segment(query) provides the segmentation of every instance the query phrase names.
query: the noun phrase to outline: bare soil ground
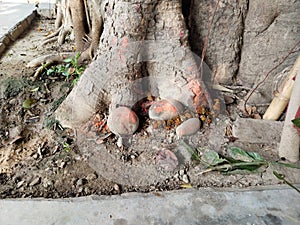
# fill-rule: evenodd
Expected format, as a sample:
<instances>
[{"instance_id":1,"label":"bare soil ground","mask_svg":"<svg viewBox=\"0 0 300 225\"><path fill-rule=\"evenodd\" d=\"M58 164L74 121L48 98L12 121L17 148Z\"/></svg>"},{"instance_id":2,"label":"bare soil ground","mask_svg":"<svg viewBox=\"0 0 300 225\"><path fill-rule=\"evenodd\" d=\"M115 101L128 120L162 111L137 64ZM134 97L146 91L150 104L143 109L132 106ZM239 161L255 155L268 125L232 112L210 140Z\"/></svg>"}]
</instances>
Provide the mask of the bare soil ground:
<instances>
[{"instance_id":1,"label":"bare soil ground","mask_svg":"<svg viewBox=\"0 0 300 225\"><path fill-rule=\"evenodd\" d=\"M167 177L153 184L138 186L119 183L114 179L109 178L106 171L95 170L95 164L91 167L85 156L78 148L74 131L61 128L53 119L52 114L58 106L72 89L72 79L67 80L62 76L41 76L35 81L30 80L36 69L26 68L27 63L39 56L57 52L69 52L73 50L72 42L65 43L62 47L54 43L41 46L44 37L54 29L54 20L41 17L35 20L30 29L21 36L4 54L0 60L0 82L1 86L0 117L0 198L29 197L40 197L53 198L70 197L97 194L119 194L123 192L136 191L143 192L159 190L170 190L182 188L182 185L188 182L194 187L235 187L239 188L251 186L276 184L281 182L272 175L272 168L266 168L258 173L224 175L214 172L198 175L201 168L196 161L187 161L181 164L176 170L169 173ZM124 167L116 168L123 164L154 165L153 161L136 160L142 153L128 152L112 153L114 157L120 159L114 163L104 162L109 171L119 171ZM212 124L200 132L199 139L192 142L198 145L206 146L205 142L214 142L206 139L213 137L212 132L216 132L216 129L224 129L223 125L219 127ZM154 140L147 139L142 133L138 137L143 144L143 148L151 148L155 146ZM280 169L292 182L298 179L297 171L290 169ZM262 151L263 147L259 149L257 145L256 150L269 159L276 160L276 154L272 151ZM226 142L221 131L221 142ZM30 108L25 107L29 100ZM92 143L89 147L96 147ZM148 177L147 173L142 176Z\"/></svg>"}]
</instances>

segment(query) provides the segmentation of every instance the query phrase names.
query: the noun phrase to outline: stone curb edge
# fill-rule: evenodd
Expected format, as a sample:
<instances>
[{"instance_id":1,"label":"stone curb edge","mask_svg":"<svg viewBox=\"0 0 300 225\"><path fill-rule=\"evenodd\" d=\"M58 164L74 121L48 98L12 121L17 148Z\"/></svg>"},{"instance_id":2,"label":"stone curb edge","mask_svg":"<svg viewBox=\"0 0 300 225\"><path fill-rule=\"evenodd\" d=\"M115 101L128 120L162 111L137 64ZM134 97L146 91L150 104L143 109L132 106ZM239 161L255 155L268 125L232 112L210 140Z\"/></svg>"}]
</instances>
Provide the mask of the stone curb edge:
<instances>
[{"instance_id":1,"label":"stone curb edge","mask_svg":"<svg viewBox=\"0 0 300 225\"><path fill-rule=\"evenodd\" d=\"M37 13L37 9L33 10L31 14L26 17L26 18L19 22L4 35L5 36L0 37L0 56L1 58L2 54L11 43L15 42L20 35L27 29L32 22L35 17L36 19Z\"/></svg>"}]
</instances>

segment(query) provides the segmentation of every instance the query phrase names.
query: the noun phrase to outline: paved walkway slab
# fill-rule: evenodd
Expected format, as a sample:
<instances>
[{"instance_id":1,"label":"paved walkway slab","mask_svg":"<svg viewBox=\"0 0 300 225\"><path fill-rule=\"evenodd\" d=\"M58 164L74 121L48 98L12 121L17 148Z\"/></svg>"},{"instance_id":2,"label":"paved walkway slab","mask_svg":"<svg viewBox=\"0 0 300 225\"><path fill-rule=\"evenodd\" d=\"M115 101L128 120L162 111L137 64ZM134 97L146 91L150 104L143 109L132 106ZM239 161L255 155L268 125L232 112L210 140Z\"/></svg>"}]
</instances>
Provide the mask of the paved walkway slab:
<instances>
[{"instance_id":1,"label":"paved walkway slab","mask_svg":"<svg viewBox=\"0 0 300 225\"><path fill-rule=\"evenodd\" d=\"M4 36L11 29L17 24L22 21L26 19L35 9L35 8L34 4L15 3L1 2L0 3L0 37Z\"/></svg>"},{"instance_id":2,"label":"paved walkway slab","mask_svg":"<svg viewBox=\"0 0 300 225\"><path fill-rule=\"evenodd\" d=\"M7 46L15 41L30 25L32 21L36 15L36 9L34 4L19 3L9 2L4 2L0 1L0 56L5 50Z\"/></svg>"},{"instance_id":3,"label":"paved walkway slab","mask_svg":"<svg viewBox=\"0 0 300 225\"><path fill-rule=\"evenodd\" d=\"M50 200L48 199L10 199L0 200L0 225L75 225L80 224L93 225L194 225L198 224L209 225L235 224L240 225L300 225L300 194L286 186L282 185L254 190L233 190L194 189L177 191L142 194L138 193L130 193L117 196L94 196L78 198Z\"/></svg>"},{"instance_id":4,"label":"paved walkway slab","mask_svg":"<svg viewBox=\"0 0 300 225\"><path fill-rule=\"evenodd\" d=\"M234 123L232 132L234 137L238 138L239 141L245 143L243 142L250 143L258 143L270 144L279 143L283 126L283 122L278 121L264 120L256 119L242 118L238 118Z\"/></svg>"}]
</instances>

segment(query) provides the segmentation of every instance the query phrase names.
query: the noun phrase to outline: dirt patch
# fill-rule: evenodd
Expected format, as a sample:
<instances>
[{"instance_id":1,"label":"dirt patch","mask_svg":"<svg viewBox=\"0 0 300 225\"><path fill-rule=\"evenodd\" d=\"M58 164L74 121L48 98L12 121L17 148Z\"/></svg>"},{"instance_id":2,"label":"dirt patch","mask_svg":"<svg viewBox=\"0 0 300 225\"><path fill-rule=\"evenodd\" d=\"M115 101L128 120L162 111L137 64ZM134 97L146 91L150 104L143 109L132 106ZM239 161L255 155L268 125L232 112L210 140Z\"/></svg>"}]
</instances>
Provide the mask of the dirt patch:
<instances>
[{"instance_id":1,"label":"dirt patch","mask_svg":"<svg viewBox=\"0 0 300 225\"><path fill-rule=\"evenodd\" d=\"M54 29L54 20L41 17L34 20L30 30L25 33L5 52L0 61L0 81L1 85L0 122L0 197L47 197L51 198L70 197L94 194L119 194L123 192L136 191L172 190L181 188L183 184L190 183L195 187L242 187L280 183L272 174L272 169L266 169L262 172L251 174L235 174L227 176L214 172L203 175L197 174L204 168L196 161L190 160L188 153L180 144L180 140L173 140L174 135L173 131L153 131L154 139L148 138L147 134L140 132L134 136L133 144L129 148L116 151L117 137L111 136L111 149L92 140L84 146L76 143L87 143L81 140L86 137L68 129L63 129L52 116L54 111L72 89L72 77L68 80L63 76L42 75L34 82L31 78L35 71L31 68L25 68L27 63L38 56L58 52L72 52L73 48L72 41L59 46L55 43L40 46L43 41L44 36ZM222 152L223 145L229 142L228 138L224 138L225 130L231 120L222 116L217 122L205 126L197 134L187 141L194 146L215 148ZM155 167L155 157L164 148L176 149L175 153L180 162L178 167L173 171L166 172L156 168L157 173L151 173L155 170L146 168ZM251 150L260 151L265 158L276 160L276 154L272 151L264 151L264 146L248 146ZM294 182L299 182L296 171L284 168L283 173ZM94 149L95 158L87 154L91 153L90 149ZM155 149L151 153L147 152L148 148Z\"/></svg>"}]
</instances>

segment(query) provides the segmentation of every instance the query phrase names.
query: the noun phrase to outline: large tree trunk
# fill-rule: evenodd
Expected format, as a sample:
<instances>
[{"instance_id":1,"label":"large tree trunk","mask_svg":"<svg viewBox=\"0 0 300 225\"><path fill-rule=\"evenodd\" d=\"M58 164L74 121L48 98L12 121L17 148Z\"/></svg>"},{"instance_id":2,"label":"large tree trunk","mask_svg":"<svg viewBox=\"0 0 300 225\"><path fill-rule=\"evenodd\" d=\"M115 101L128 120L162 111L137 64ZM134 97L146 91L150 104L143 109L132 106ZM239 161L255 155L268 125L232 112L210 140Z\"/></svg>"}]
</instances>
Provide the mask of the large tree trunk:
<instances>
[{"instance_id":1,"label":"large tree trunk","mask_svg":"<svg viewBox=\"0 0 300 225\"><path fill-rule=\"evenodd\" d=\"M152 0L123 2L125 1L112 0L105 5L101 5L104 13L104 29L100 39L97 57L85 72L77 85L57 111L58 119L66 126L78 126L91 117L96 110L96 106L104 108L109 106L111 110L120 105L131 107L138 101L150 94L164 99L177 100L194 111L200 105L207 106L211 103L201 78L195 57L190 50L188 42L188 33L182 13L180 2L172 0L166 1Z\"/></svg>"},{"instance_id":2,"label":"large tree trunk","mask_svg":"<svg viewBox=\"0 0 300 225\"><path fill-rule=\"evenodd\" d=\"M138 0L130 1L112 0L100 5L100 11L104 20L104 25L96 58L86 70L75 87L56 112L57 117L63 126L73 127L77 130L78 137L77 142L80 149L84 155L88 155L88 160L91 166L102 175L121 184L132 185L142 185L154 183L166 178L166 174L162 173L156 165L150 164L139 166L128 166L108 153L107 148L117 148L116 145L99 144L88 139L89 129L89 123L97 111L106 112L108 108L110 113L119 106L125 106L131 109L140 100L149 96L149 95L172 101L177 100L192 111L196 111L198 107L203 106L207 107L211 105L206 89L201 79L196 60L201 61L190 50L188 42L188 32L181 10L181 4L179 0ZM155 152L150 149L151 142L155 137L145 139L137 138L134 142L136 146L132 147L136 151L151 155ZM160 145L160 141L155 140L156 145ZM139 145L139 141L145 142Z\"/></svg>"},{"instance_id":3,"label":"large tree trunk","mask_svg":"<svg viewBox=\"0 0 300 225\"><path fill-rule=\"evenodd\" d=\"M79 81L77 85L55 113L62 125L78 129L78 145L82 152L87 155L91 166L104 176L119 183L134 185L143 185L157 182L166 175L161 173L152 165L134 167L125 165L108 153L110 145L98 144L87 139L86 124L97 111L105 112L109 109L110 113L119 106L124 106L131 108L140 100L150 95L170 100L176 100L192 111L196 111L199 106L212 107L212 102L202 80L208 76L209 69L205 69L202 75L198 66L200 59L190 49L188 40L189 36L185 21L189 22L191 33L192 46L200 56L203 47L209 47L205 58L213 70L217 81L226 84L241 84L251 88L255 80L262 76L266 70L262 64L257 68L257 61L264 59L270 69L275 58L263 56L271 51L266 47L262 53L256 46L274 47L268 44L273 38L274 33L268 33L272 26L268 26L279 18L272 11L266 14L262 11L257 10L260 6L267 11L267 4L273 9L271 1L246 0L240 1L219 1L215 0L207 1L187 1L190 8L185 8L185 12L192 14L188 17L183 18L181 0L135 0L131 1L111 0L106 0L97 5L96 0L92 2L104 24L96 56ZM291 46L296 38L295 33L299 34L299 19L291 28L284 27L284 31L291 30L286 36L279 32L283 37L283 42L289 40L284 52ZM147 138L143 145L139 145L139 140L135 140L134 148L142 152L149 152L149 146L153 145L151 138ZM291 8L295 5L294 13L299 11L299 3L278 4L276 0L277 8L283 15L287 12L286 8ZM260 19L267 22L265 27L260 29L257 35L250 32L260 25ZM207 30L208 26L212 26L208 46L205 46L204 40L208 34ZM252 39L258 42L260 34L268 34L262 39L266 44L255 43L250 44ZM210 24L214 9L217 9L215 20ZM246 68L255 68L249 71L256 71L248 75ZM256 60L257 52L261 53ZM262 15L255 15L258 11ZM111 168L111 164L118 165ZM158 143L158 148L163 147ZM212 139L216 138L214 133Z\"/></svg>"}]
</instances>

